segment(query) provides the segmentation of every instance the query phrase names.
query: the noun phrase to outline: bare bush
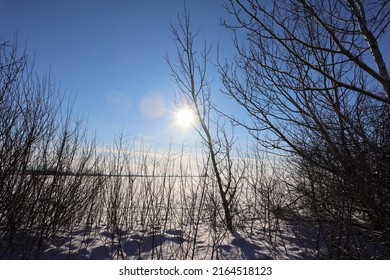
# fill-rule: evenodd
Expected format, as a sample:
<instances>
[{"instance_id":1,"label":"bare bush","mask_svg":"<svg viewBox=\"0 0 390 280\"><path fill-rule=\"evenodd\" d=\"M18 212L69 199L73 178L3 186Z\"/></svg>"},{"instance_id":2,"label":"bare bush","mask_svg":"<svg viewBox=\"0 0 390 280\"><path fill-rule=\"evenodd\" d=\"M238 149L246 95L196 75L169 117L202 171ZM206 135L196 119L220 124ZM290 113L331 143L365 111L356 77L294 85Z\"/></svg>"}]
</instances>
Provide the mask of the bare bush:
<instances>
[{"instance_id":1,"label":"bare bush","mask_svg":"<svg viewBox=\"0 0 390 280\"><path fill-rule=\"evenodd\" d=\"M70 110L66 107L64 113L62 104L63 96L59 94L49 79L38 79L29 64L29 60L24 53L19 56L17 46L6 42L0 42L0 107L1 112L0 135L0 225L1 254L16 255L20 258L37 258L54 235L59 231L65 229L70 229L80 222L85 222L85 215L90 211L99 185L85 174L97 171L96 161L95 146L93 139L88 141L87 133L81 121L74 120Z\"/></svg>"}]
</instances>

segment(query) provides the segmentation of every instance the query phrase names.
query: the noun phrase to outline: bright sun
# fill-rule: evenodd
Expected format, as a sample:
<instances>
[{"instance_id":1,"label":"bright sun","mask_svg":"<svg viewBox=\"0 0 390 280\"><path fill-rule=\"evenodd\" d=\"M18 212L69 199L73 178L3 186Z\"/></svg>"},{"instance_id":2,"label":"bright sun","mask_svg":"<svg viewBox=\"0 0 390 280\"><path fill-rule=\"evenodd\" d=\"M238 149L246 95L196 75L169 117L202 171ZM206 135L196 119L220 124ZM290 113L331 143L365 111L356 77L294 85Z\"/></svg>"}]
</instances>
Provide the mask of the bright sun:
<instances>
[{"instance_id":1,"label":"bright sun","mask_svg":"<svg viewBox=\"0 0 390 280\"><path fill-rule=\"evenodd\" d=\"M195 119L195 118L194 114L192 110L188 108L182 108L178 110L175 115L176 123L179 126L183 128L189 128L194 123Z\"/></svg>"}]
</instances>

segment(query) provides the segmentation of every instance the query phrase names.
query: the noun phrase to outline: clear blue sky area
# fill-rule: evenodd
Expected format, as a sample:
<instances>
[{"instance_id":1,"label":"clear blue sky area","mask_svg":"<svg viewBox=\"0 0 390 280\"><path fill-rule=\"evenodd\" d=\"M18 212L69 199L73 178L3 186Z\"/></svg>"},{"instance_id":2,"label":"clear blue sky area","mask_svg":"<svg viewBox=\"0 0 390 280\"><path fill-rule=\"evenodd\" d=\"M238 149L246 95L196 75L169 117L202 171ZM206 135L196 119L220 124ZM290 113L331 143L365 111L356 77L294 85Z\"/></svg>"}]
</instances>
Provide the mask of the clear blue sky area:
<instances>
[{"instance_id":1,"label":"clear blue sky area","mask_svg":"<svg viewBox=\"0 0 390 280\"><path fill-rule=\"evenodd\" d=\"M177 14L183 12L185 0L0 0L0 36L4 39L12 42L17 35L20 49L26 48L32 59L35 57L35 68L38 74L42 76L49 73L53 82L75 100L74 111L87 117L89 130L96 133L99 142L108 145L113 144L114 136L122 132L131 139L142 138L155 144L165 146L171 143L194 142L196 133L192 130L184 130L174 126L174 95L179 94L177 86L171 81L168 65L164 59L165 54L174 60L176 56L176 48L170 32L170 23L177 24ZM216 44L220 45L220 58L232 57L235 52L230 31L220 25L221 19L231 20L224 6L225 0L186 0L186 7L191 11L193 31L200 29L197 42L203 47L204 40L215 48L211 58L216 60L215 52ZM213 100L222 111L233 114L241 119L245 118L242 108L225 98L219 91L222 87L217 73L211 66L208 79L213 79L212 90ZM388 64L390 35L386 33L382 45L385 59ZM243 131L239 136L246 143L246 135Z\"/></svg>"},{"instance_id":2,"label":"clear blue sky area","mask_svg":"<svg viewBox=\"0 0 390 280\"><path fill-rule=\"evenodd\" d=\"M166 145L171 139L178 140L189 136L172 126L172 112L174 108L174 97L177 87L170 79L168 66L163 57L167 54L172 58L176 57L175 46L169 30L169 23L177 23L177 14L183 11L184 0L134 0L130 1L76 0L59 1L51 0L0 0L0 36L9 41L13 41L16 33L20 48L27 46L27 52L35 57L35 66L38 74L50 73L52 80L64 91L75 98L75 111L88 117L89 130L95 131L100 142L110 145L114 136L122 130L130 137L140 137ZM233 51L230 33L220 25L220 19L228 16L221 0L197 0L187 1L186 6L191 11L193 29L201 28L199 40L215 45L219 42L225 52ZM215 97L223 104L223 97L216 91ZM218 78L216 81L215 90L218 91Z\"/></svg>"}]
</instances>

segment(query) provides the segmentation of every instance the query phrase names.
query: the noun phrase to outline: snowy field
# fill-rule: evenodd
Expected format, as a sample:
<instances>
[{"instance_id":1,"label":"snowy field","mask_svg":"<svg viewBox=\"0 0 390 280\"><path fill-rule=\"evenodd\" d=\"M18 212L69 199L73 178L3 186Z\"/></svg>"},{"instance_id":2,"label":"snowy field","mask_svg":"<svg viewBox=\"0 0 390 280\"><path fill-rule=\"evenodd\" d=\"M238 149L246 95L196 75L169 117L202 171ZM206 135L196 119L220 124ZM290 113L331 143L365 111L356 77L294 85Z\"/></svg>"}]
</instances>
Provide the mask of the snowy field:
<instances>
[{"instance_id":1,"label":"snowy field","mask_svg":"<svg viewBox=\"0 0 390 280\"><path fill-rule=\"evenodd\" d=\"M210 178L194 177L173 177L163 176L130 178L110 177L105 180L102 188L88 208L67 210L74 212L69 217L64 214L61 208L53 208L53 212L47 214L41 225L34 225L10 234L2 230L0 253L1 259L91 259L95 260L116 259L154 259L161 260L184 259L223 259L325 259L332 258L329 245L323 237L324 227L320 230L314 221L288 210L286 201L279 200L280 209L276 211L274 206L267 205L270 201L268 196L260 195L254 196L254 191L261 193L259 189L246 189L242 188L236 205L234 221L235 229L232 233L226 229L221 208ZM358 259L382 258L387 255L381 246L371 244L360 232L345 242L353 242ZM278 201L276 192L273 188L272 193L273 197L272 202ZM59 220L70 217L66 224ZM329 235L333 228L329 223Z\"/></svg>"},{"instance_id":2,"label":"snowy field","mask_svg":"<svg viewBox=\"0 0 390 280\"><path fill-rule=\"evenodd\" d=\"M39 259L91 259L95 260L116 259L157 259L161 260L184 259L308 259L315 258L315 250L309 246L310 240L304 240L300 232L294 232L297 228L284 222L283 228L271 233L268 237L264 235L263 229L255 228L253 234L248 234L240 230L236 231L234 235L221 227L211 228L203 224L199 224L197 229L195 224L191 224L174 228L164 228L157 226L146 229L135 229L130 231L112 230L106 225L95 226L91 228L79 227L70 232L59 232L51 238L49 243L44 246L42 251L39 255ZM27 244L16 250L10 249L2 252L2 259L23 259L29 254L31 258L35 258L33 249ZM20 241L16 235L15 242L27 243L28 237L20 233Z\"/></svg>"}]
</instances>

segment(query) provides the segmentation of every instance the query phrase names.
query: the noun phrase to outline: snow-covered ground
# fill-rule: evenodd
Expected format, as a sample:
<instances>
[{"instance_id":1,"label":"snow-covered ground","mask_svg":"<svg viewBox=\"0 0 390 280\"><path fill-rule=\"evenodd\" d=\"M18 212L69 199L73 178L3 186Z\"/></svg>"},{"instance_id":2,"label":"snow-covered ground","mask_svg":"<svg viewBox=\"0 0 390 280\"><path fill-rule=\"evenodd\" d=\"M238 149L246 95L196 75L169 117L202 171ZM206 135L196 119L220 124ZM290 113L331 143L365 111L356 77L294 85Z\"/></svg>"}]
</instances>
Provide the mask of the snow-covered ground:
<instances>
[{"instance_id":1,"label":"snow-covered ground","mask_svg":"<svg viewBox=\"0 0 390 280\"><path fill-rule=\"evenodd\" d=\"M291 201L277 184L265 184L240 185L240 191L233 210L235 228L233 233L227 230L224 224L224 215L212 179L200 177L174 177L150 177L124 178L110 177L102 181L102 186L96 191L95 184L101 181L85 181L91 183L92 197L87 190L88 184L81 186L76 194L70 197L54 194L48 200L38 199L27 205L23 210L27 217L16 216L20 222L19 229L10 224L0 225L0 259L91 259L95 260L114 259L200 259L328 259L337 258L366 259L389 258L389 253L381 243L366 237L362 231L349 230L347 235L340 231L341 227L326 221L321 222L322 229L310 214L298 213L296 208L292 209L287 207ZM81 204L76 200L86 194L88 207L78 208ZM3 213L3 217L12 217L11 213ZM38 209L49 209L45 214ZM65 206L70 213L64 211Z\"/></svg>"},{"instance_id":2,"label":"snow-covered ground","mask_svg":"<svg viewBox=\"0 0 390 280\"><path fill-rule=\"evenodd\" d=\"M253 226L250 233L239 228L232 234L221 226L211 227L201 223L197 226L189 224L179 226L175 228L155 226L148 229L138 229L127 230L111 229L103 224L89 228L80 226L69 232L57 232L44 247L38 258L33 251L26 252L26 250L35 250L28 247L28 242L16 249L3 250L0 252L3 259L24 259L29 254L29 258L50 259L89 259L94 260L117 259L157 259L161 260L184 259L229 259L304 259L327 258L326 254L321 256L321 248L317 249L318 244L316 239L317 231L299 225L298 221L286 220L280 220L277 228L271 231L257 226ZM377 254L384 253L373 247L371 251L373 257ZM27 240L14 239L22 244ZM20 234L21 239L27 237ZM362 258L370 258L370 256L362 256Z\"/></svg>"},{"instance_id":3,"label":"snow-covered ground","mask_svg":"<svg viewBox=\"0 0 390 280\"><path fill-rule=\"evenodd\" d=\"M254 223L249 229L238 225L233 235L222 226L215 226L206 221L200 221L196 224L176 224L175 228L172 223L147 226L138 225L130 229L113 228L103 224L91 227L79 226L70 231L60 231L45 241L43 245L39 246L33 232L15 234L12 241L13 247L3 247L0 251L1 259L86 259L95 260L118 259L156 259L161 260L184 259L218 259L222 260L273 259L325 259L330 258L326 245L319 237L317 227L308 227L307 223L303 224L298 220L289 218L279 220L273 229L265 228L259 223ZM384 249L367 241L362 241L363 237L356 235L358 246L366 246L361 251L359 258L365 259L378 258L390 258ZM38 247L41 251L37 252Z\"/></svg>"},{"instance_id":4,"label":"snow-covered ground","mask_svg":"<svg viewBox=\"0 0 390 280\"><path fill-rule=\"evenodd\" d=\"M310 248L305 248L294 235L292 231L287 232L287 226L276 233L272 241L264 237L263 233L255 231L254 235L250 236L237 230L234 235L220 227L215 231L200 225L196 237L187 234L181 229L167 229L163 231L159 227L152 230L134 230L130 232L120 232L119 235L113 237L111 231L103 225L92 229L78 228L71 232L60 232L52 238L52 242L46 245L40 257L42 259L92 259L96 260L113 259L308 259L312 253ZM8 258L14 259L23 258L23 250L19 251L9 252Z\"/></svg>"}]
</instances>

